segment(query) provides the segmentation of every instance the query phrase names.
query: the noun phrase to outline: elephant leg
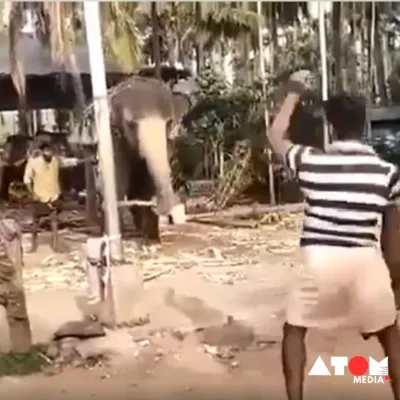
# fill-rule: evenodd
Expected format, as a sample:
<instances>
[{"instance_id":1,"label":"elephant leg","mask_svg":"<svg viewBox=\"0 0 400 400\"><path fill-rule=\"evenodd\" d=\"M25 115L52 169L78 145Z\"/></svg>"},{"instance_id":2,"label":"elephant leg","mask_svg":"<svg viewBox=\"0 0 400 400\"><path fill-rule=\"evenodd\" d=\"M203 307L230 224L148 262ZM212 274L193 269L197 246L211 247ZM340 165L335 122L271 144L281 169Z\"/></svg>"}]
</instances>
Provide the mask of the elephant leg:
<instances>
[{"instance_id":1,"label":"elephant leg","mask_svg":"<svg viewBox=\"0 0 400 400\"><path fill-rule=\"evenodd\" d=\"M129 187L131 178L131 168L129 156L127 153L126 144L119 139L114 139L115 165L116 168L117 198L118 201L123 201L127 196L129 200L128 191ZM121 233L123 233L126 224L123 217L124 213L124 209L119 209L119 218Z\"/></svg>"},{"instance_id":2,"label":"elephant leg","mask_svg":"<svg viewBox=\"0 0 400 400\"><path fill-rule=\"evenodd\" d=\"M146 241L151 242L160 243L159 217L154 211L151 207L142 207L141 215L142 217L142 232Z\"/></svg>"},{"instance_id":3,"label":"elephant leg","mask_svg":"<svg viewBox=\"0 0 400 400\"><path fill-rule=\"evenodd\" d=\"M159 243L160 241L159 220L159 216L153 211L151 207L144 207L134 206L130 208L130 209L134 224L137 231L144 238L146 242L154 242Z\"/></svg>"},{"instance_id":4,"label":"elephant leg","mask_svg":"<svg viewBox=\"0 0 400 400\"><path fill-rule=\"evenodd\" d=\"M142 230L142 218L141 207L136 206L132 206L130 209L130 210L135 228L138 232L141 232Z\"/></svg>"}]
</instances>

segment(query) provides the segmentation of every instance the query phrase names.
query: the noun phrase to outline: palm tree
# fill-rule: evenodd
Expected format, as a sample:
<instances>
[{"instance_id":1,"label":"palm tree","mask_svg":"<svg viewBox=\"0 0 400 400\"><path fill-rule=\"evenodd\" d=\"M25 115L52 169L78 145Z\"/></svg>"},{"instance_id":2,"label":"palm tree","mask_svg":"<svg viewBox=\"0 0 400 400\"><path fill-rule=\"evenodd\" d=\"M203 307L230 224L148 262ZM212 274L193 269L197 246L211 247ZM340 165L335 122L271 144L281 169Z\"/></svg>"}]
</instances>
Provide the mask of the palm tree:
<instances>
[{"instance_id":1,"label":"palm tree","mask_svg":"<svg viewBox=\"0 0 400 400\"><path fill-rule=\"evenodd\" d=\"M12 80L20 98L21 109L25 107L25 76L22 65L17 56L16 50L25 11L29 8L35 14L37 35L43 45L49 47L54 61L63 65L69 64L72 72L77 101L77 110L83 108L84 100L79 68L76 61L74 50L77 43L84 42L82 4L78 2L66 2L60 3L54 2L32 3L12 2L9 18L9 52ZM140 67L142 39L135 20L135 14L138 3L126 2L106 2L101 4L103 37L105 51L127 72L133 72Z\"/></svg>"},{"instance_id":2,"label":"palm tree","mask_svg":"<svg viewBox=\"0 0 400 400\"><path fill-rule=\"evenodd\" d=\"M152 32L153 58L155 66L155 75L157 79L161 80L161 64L160 53L159 30L159 19L157 9L157 2L151 2L151 16Z\"/></svg>"},{"instance_id":3,"label":"palm tree","mask_svg":"<svg viewBox=\"0 0 400 400\"><path fill-rule=\"evenodd\" d=\"M333 2L332 19L333 43L333 49L334 69L335 85L334 89L337 91L343 90L342 67L343 63L342 58L341 30L342 4L341 2L340 2Z\"/></svg>"}]
</instances>

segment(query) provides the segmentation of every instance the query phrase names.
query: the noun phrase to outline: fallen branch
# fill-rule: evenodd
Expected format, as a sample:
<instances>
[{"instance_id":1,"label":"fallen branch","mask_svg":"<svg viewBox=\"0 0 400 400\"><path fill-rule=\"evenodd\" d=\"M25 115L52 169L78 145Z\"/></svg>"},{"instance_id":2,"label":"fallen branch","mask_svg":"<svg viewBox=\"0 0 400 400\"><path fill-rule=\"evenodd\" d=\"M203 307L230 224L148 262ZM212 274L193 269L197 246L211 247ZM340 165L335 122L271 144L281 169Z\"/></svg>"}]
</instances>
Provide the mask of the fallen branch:
<instances>
[{"instance_id":1,"label":"fallen branch","mask_svg":"<svg viewBox=\"0 0 400 400\"><path fill-rule=\"evenodd\" d=\"M237 220L231 219L227 220L226 218L220 220L221 216L217 219L210 219L212 218L204 219L206 218L198 219L195 218L190 220L193 222L200 223L200 224L213 225L218 226L224 228L245 228L254 229L259 227L260 223L259 221L251 221Z\"/></svg>"},{"instance_id":2,"label":"fallen branch","mask_svg":"<svg viewBox=\"0 0 400 400\"><path fill-rule=\"evenodd\" d=\"M304 211L304 203L292 203L290 204L285 204L273 206L269 205L244 206L236 207L222 211L216 211L205 213L198 214L191 216L189 215L187 219L188 222L199 222L199 221L209 217L227 217L243 219L249 218L253 218L264 214L273 213L291 213L300 212Z\"/></svg>"},{"instance_id":3,"label":"fallen branch","mask_svg":"<svg viewBox=\"0 0 400 400\"><path fill-rule=\"evenodd\" d=\"M152 207L156 207L156 203L152 201L136 200L124 200L118 202L118 207L120 208L133 206Z\"/></svg>"},{"instance_id":4,"label":"fallen branch","mask_svg":"<svg viewBox=\"0 0 400 400\"><path fill-rule=\"evenodd\" d=\"M153 280L159 277L172 271L172 268L166 268L168 269L163 269L165 270L158 271L150 275L145 276L143 277L143 281L146 282Z\"/></svg>"}]
</instances>

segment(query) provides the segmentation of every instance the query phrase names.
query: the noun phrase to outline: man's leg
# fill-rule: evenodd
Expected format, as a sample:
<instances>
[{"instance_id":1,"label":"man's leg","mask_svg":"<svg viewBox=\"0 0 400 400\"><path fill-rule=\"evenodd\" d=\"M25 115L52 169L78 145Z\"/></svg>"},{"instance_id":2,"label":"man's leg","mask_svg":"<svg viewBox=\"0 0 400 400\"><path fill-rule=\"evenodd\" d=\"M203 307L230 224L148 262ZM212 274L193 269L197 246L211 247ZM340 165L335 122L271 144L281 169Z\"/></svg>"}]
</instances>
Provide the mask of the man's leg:
<instances>
[{"instance_id":1,"label":"man's leg","mask_svg":"<svg viewBox=\"0 0 400 400\"><path fill-rule=\"evenodd\" d=\"M39 217L37 206L38 205L34 204L32 206L32 224L31 243L31 247L30 251L33 253L37 251L38 245L38 234L40 218Z\"/></svg>"},{"instance_id":2,"label":"man's leg","mask_svg":"<svg viewBox=\"0 0 400 400\"><path fill-rule=\"evenodd\" d=\"M294 275L289 293L286 315L287 321L283 328L282 360L287 396L289 400L302 400L305 376L306 358L306 346L305 341L307 329L311 327L326 329L327 326L336 328L341 325L342 321L349 313L349 301L344 301L342 288L347 280L346 270L342 266L346 267L337 251L323 247L313 247L308 249L303 249L303 262L292 270Z\"/></svg>"},{"instance_id":3,"label":"man's leg","mask_svg":"<svg viewBox=\"0 0 400 400\"><path fill-rule=\"evenodd\" d=\"M364 332L362 336L366 339L371 336L376 336L382 347L385 354L388 358L388 363L390 379L393 393L395 400L400 400L400 338L399 331L396 320L396 305L391 283L390 273L380 253L378 252L369 256L369 261L364 262L357 275L355 287L355 308L354 313L360 320L361 331Z\"/></svg>"},{"instance_id":4,"label":"man's leg","mask_svg":"<svg viewBox=\"0 0 400 400\"><path fill-rule=\"evenodd\" d=\"M55 209L51 209L50 212L51 233L51 246L53 250L53 251L57 252L61 251L60 247L58 231L58 225L57 210Z\"/></svg>"},{"instance_id":5,"label":"man's leg","mask_svg":"<svg viewBox=\"0 0 400 400\"><path fill-rule=\"evenodd\" d=\"M305 339L307 331L307 328L295 326L285 323L283 330L282 357L283 372L284 376L287 396L289 400L302 400L303 398L304 377L306 362L306 348Z\"/></svg>"},{"instance_id":6,"label":"man's leg","mask_svg":"<svg viewBox=\"0 0 400 400\"><path fill-rule=\"evenodd\" d=\"M395 400L400 400L400 337L398 328L396 323L388 327L375 334L379 341L383 349L385 354L388 358L390 381L394 397Z\"/></svg>"}]
</instances>

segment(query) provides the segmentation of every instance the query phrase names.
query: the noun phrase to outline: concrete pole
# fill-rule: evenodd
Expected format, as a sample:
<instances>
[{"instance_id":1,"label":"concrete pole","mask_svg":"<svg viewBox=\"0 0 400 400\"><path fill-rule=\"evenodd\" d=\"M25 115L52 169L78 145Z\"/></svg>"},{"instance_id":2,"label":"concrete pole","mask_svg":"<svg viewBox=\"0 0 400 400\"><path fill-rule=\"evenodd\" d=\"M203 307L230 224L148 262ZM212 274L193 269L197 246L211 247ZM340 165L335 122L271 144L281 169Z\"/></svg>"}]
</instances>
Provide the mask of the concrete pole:
<instances>
[{"instance_id":1,"label":"concrete pole","mask_svg":"<svg viewBox=\"0 0 400 400\"><path fill-rule=\"evenodd\" d=\"M324 1L320 1L318 4L318 11L319 33L319 38L320 54L321 64L322 86L322 100L325 101L328 99L328 82L327 59L326 38L325 19L325 15L326 5ZM323 141L324 149L326 149L329 144L329 136L328 125L324 115L323 134Z\"/></svg>"},{"instance_id":2,"label":"concrete pole","mask_svg":"<svg viewBox=\"0 0 400 400\"><path fill-rule=\"evenodd\" d=\"M84 14L91 75L91 79L94 103L95 124L98 140L99 161L102 180L103 191L107 233L111 238L110 243L112 258L116 260L123 260L122 242L120 231L119 216L116 189L113 143L111 133L107 92L103 51L101 37L99 1L84 1Z\"/></svg>"}]
</instances>

